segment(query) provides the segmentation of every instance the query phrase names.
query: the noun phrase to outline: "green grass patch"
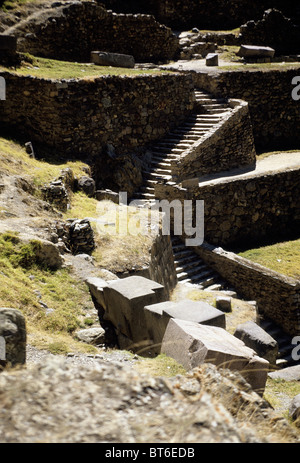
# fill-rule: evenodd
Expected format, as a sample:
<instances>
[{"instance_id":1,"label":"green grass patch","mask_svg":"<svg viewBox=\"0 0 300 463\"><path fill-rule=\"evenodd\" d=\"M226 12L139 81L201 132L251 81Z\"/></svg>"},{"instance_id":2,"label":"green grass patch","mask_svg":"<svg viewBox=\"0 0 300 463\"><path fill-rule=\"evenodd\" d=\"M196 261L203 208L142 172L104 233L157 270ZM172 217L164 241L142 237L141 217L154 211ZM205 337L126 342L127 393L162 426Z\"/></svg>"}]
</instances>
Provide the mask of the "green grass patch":
<instances>
[{"instance_id":1,"label":"green grass patch","mask_svg":"<svg viewBox=\"0 0 300 463\"><path fill-rule=\"evenodd\" d=\"M257 263L277 272L293 278L300 279L300 239L296 240L288 241L245 251L237 254L243 257Z\"/></svg>"},{"instance_id":2,"label":"green grass patch","mask_svg":"<svg viewBox=\"0 0 300 463\"><path fill-rule=\"evenodd\" d=\"M20 75L30 75L35 77L58 80L63 79L81 79L92 80L98 77L111 75L115 76L122 75L130 76L150 74L155 74L168 71L134 69L120 68L108 66L101 66L90 63L82 63L63 61L45 58L35 57L25 53L23 63L13 71ZM5 66L0 66L0 70L9 70Z\"/></svg>"},{"instance_id":3,"label":"green grass patch","mask_svg":"<svg viewBox=\"0 0 300 463\"><path fill-rule=\"evenodd\" d=\"M152 376L156 376L173 377L177 375L185 375L186 371L183 366L178 363L173 359L163 354L161 354L154 358L146 358L140 357L140 361L135 364L134 367L136 369L141 373L148 374Z\"/></svg>"},{"instance_id":4,"label":"green grass patch","mask_svg":"<svg viewBox=\"0 0 300 463\"><path fill-rule=\"evenodd\" d=\"M34 261L34 252L24 252L24 246L20 241L15 233L0 234L0 306L16 308L22 312L26 318L28 332L34 334L33 338L40 341L33 341L32 344L40 347L55 350L51 344L61 343L69 350L74 350L74 345L78 349L86 351L86 346L74 341L73 334L77 329L85 327L85 322L88 313L95 310L86 285L75 278L68 269L63 268L56 271L51 271L41 267ZM27 245L30 251L30 246L34 249L35 243ZM29 254L29 265L27 260ZM26 258L24 263L24 253ZM92 349L88 345L88 350Z\"/></svg>"},{"instance_id":5,"label":"green grass patch","mask_svg":"<svg viewBox=\"0 0 300 463\"><path fill-rule=\"evenodd\" d=\"M44 159L40 159L30 158L26 152L25 147L22 146L17 142L13 140L0 137L0 171L12 175L26 175L30 176L37 187L49 182L53 180L59 176L62 169L71 168L75 176L80 176L85 175L82 168L87 167L87 164L81 161L72 161L64 162L53 157L49 163Z\"/></svg>"},{"instance_id":6,"label":"green grass patch","mask_svg":"<svg viewBox=\"0 0 300 463\"><path fill-rule=\"evenodd\" d=\"M286 405L291 400L297 395L300 394L300 381L286 381L282 379L275 379L268 377L265 390L264 397L271 405L275 409L281 409L284 416L288 419L288 409Z\"/></svg>"}]
</instances>

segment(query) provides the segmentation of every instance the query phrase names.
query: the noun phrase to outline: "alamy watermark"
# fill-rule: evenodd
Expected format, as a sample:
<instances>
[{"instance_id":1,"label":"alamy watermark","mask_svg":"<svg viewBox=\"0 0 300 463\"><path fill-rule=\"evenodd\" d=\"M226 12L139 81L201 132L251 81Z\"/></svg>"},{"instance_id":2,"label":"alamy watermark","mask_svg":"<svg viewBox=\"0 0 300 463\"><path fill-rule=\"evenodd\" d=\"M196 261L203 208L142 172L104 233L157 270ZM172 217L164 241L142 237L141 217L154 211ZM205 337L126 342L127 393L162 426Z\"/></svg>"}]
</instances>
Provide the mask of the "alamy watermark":
<instances>
[{"instance_id":1,"label":"alamy watermark","mask_svg":"<svg viewBox=\"0 0 300 463\"><path fill-rule=\"evenodd\" d=\"M0 336L0 361L5 361L6 359L6 342L4 337L2 336Z\"/></svg>"},{"instance_id":2,"label":"alamy watermark","mask_svg":"<svg viewBox=\"0 0 300 463\"><path fill-rule=\"evenodd\" d=\"M295 361L299 361L300 359L300 336L295 336L292 340L292 345L295 345L294 349L292 351L291 355L293 360Z\"/></svg>"},{"instance_id":3,"label":"alamy watermark","mask_svg":"<svg viewBox=\"0 0 300 463\"><path fill-rule=\"evenodd\" d=\"M5 79L1 76L0 77L0 100L6 100L6 83Z\"/></svg>"},{"instance_id":4,"label":"alamy watermark","mask_svg":"<svg viewBox=\"0 0 300 463\"><path fill-rule=\"evenodd\" d=\"M200 246L204 240L204 201L200 200L193 201L191 200L174 200L170 202L167 200L156 200L146 208L143 200L134 200L127 204L127 192L119 192L119 205L112 202L103 203L99 202L97 208L97 229L100 234L123 235L129 235L133 236L157 233L160 227L163 235L186 236L185 242L186 246Z\"/></svg>"},{"instance_id":5,"label":"alamy watermark","mask_svg":"<svg viewBox=\"0 0 300 463\"><path fill-rule=\"evenodd\" d=\"M299 101L300 99L300 76L295 76L292 80L292 85L295 86L292 91L292 99L295 101Z\"/></svg>"}]
</instances>

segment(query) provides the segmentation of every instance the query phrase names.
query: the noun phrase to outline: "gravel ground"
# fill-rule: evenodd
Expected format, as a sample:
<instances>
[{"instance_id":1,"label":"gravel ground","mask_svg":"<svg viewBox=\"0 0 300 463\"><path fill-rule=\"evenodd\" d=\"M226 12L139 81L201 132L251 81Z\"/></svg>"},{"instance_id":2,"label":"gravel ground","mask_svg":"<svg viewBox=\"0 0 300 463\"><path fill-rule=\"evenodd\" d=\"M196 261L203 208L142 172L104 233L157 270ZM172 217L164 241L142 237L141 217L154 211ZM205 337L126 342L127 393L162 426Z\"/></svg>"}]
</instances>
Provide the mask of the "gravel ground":
<instances>
[{"instance_id":1,"label":"gravel ground","mask_svg":"<svg viewBox=\"0 0 300 463\"><path fill-rule=\"evenodd\" d=\"M138 362L139 360L138 356L130 354L124 351L118 350L113 350L107 351L104 349L95 355L91 354L74 354L70 353L66 355L52 355L49 351L43 350L38 349L30 345L27 345L26 354L27 352L26 361L28 366L43 363L46 359L51 358L55 358L60 357L65 359L68 363L76 365L92 365L101 363L106 362L117 364L128 365L132 365Z\"/></svg>"}]
</instances>

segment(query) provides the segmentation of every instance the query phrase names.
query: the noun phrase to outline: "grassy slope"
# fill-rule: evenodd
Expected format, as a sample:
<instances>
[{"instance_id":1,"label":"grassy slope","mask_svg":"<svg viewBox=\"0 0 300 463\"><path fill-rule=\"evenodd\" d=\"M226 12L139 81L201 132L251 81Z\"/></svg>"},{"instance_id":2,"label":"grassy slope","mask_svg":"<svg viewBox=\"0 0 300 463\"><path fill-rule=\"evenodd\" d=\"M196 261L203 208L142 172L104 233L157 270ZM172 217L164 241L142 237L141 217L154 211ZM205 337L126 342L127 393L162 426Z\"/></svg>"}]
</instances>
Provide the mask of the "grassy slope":
<instances>
[{"instance_id":1,"label":"grassy slope","mask_svg":"<svg viewBox=\"0 0 300 463\"><path fill-rule=\"evenodd\" d=\"M120 75L133 76L137 75L158 73L164 71L154 70L146 70L134 69L120 68L108 66L101 66L90 63L79 63L55 60L51 59L34 57L28 54L24 54L24 61L13 71L20 75L29 75L41 78L60 80L58 79L89 79L101 76L113 75L116 76ZM0 71L13 70L0 65Z\"/></svg>"},{"instance_id":2,"label":"grassy slope","mask_svg":"<svg viewBox=\"0 0 300 463\"><path fill-rule=\"evenodd\" d=\"M300 239L292 241L284 242L245 251L239 254L239 255L262 265L282 274L298 279L300 279Z\"/></svg>"}]
</instances>

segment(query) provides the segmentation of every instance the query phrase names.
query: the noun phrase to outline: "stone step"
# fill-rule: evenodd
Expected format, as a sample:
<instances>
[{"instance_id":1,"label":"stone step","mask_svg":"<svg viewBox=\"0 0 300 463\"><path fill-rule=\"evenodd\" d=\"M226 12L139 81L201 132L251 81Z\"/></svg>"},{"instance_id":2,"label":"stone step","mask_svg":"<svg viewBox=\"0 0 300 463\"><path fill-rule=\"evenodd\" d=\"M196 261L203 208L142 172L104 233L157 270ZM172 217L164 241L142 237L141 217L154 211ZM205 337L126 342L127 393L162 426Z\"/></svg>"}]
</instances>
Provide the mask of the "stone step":
<instances>
[{"instance_id":1,"label":"stone step","mask_svg":"<svg viewBox=\"0 0 300 463\"><path fill-rule=\"evenodd\" d=\"M183 274L187 274L189 278L194 275L199 273L199 271L203 271L208 268L207 267L204 263L201 264L197 263L199 264L195 266L190 266L176 267L176 271L178 275Z\"/></svg>"},{"instance_id":2,"label":"stone step","mask_svg":"<svg viewBox=\"0 0 300 463\"><path fill-rule=\"evenodd\" d=\"M152 151L152 158L155 157L159 157L165 159L176 159L178 158L178 154L170 153L169 151L169 153L163 150L162 151L154 150L156 151Z\"/></svg>"},{"instance_id":3,"label":"stone step","mask_svg":"<svg viewBox=\"0 0 300 463\"><path fill-rule=\"evenodd\" d=\"M208 270L203 270L194 274L192 274L192 275L186 272L184 272L177 274L177 277L178 281L181 281L185 279L188 279L192 281L197 279L197 281L205 281L205 278L211 276L213 272L211 270L207 269Z\"/></svg>"},{"instance_id":4,"label":"stone step","mask_svg":"<svg viewBox=\"0 0 300 463\"><path fill-rule=\"evenodd\" d=\"M214 284L213 284L209 286L204 289L206 291L220 291L222 290L224 286L221 284L216 283Z\"/></svg>"}]
</instances>

